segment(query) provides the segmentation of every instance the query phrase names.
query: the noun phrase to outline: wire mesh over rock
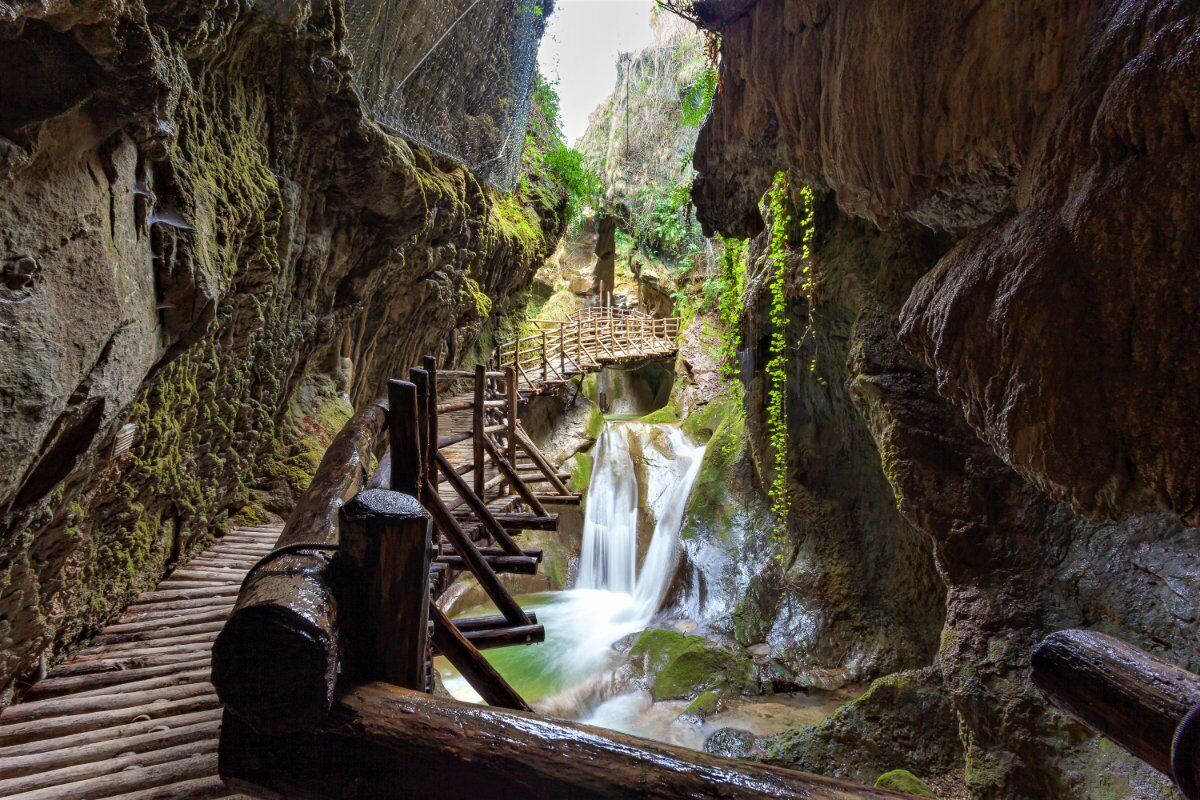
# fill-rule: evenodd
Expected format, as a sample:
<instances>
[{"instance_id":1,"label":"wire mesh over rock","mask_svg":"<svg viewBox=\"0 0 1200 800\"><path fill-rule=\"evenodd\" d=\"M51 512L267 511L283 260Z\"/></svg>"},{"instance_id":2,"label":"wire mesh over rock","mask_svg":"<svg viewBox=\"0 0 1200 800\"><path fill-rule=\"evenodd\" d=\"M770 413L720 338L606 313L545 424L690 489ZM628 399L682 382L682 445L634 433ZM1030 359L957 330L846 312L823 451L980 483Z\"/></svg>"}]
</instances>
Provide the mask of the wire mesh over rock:
<instances>
[{"instance_id":1,"label":"wire mesh over rock","mask_svg":"<svg viewBox=\"0 0 1200 800\"><path fill-rule=\"evenodd\" d=\"M355 60L354 86L381 126L467 166L478 178L506 191L516 187L528 122L531 92L546 17L552 12L552 0L350 0L346 5L347 45Z\"/></svg>"}]
</instances>

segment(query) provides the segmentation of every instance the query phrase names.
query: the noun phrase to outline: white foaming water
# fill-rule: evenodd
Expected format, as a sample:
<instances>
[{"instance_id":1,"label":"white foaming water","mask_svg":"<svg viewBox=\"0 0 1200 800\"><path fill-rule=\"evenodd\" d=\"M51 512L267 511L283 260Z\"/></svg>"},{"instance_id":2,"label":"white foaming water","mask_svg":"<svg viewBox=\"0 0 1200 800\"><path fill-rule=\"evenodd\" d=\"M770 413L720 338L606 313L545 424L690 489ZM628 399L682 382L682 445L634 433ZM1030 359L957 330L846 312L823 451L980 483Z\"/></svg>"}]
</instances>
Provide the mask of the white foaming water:
<instances>
[{"instance_id":1,"label":"white foaming water","mask_svg":"<svg viewBox=\"0 0 1200 800\"><path fill-rule=\"evenodd\" d=\"M606 424L596 451L593 473L589 488L577 587L632 595L633 611L644 626L658 609L672 577L676 561L679 534L688 498L700 468L705 447L693 445L677 426L630 423ZM655 528L639 574L637 566L638 505L644 506L655 519ZM639 448L644 468L644 486L640 487L633 447ZM647 492L647 497L639 498L640 491Z\"/></svg>"}]
</instances>

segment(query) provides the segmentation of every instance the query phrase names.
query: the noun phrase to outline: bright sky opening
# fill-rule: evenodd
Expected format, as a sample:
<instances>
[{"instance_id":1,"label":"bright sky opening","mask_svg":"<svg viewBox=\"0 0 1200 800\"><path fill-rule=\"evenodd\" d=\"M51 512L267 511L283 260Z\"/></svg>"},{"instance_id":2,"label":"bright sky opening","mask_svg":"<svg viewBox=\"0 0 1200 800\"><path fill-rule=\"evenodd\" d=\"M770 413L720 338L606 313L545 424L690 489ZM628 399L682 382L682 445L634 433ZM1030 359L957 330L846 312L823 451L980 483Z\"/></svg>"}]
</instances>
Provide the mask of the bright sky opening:
<instances>
[{"instance_id":1,"label":"bright sky opening","mask_svg":"<svg viewBox=\"0 0 1200 800\"><path fill-rule=\"evenodd\" d=\"M557 0L555 12L550 18L539 56L542 71L551 81L557 83L566 138L572 144L586 131L589 115L614 89L617 77L616 64L618 53L639 50L651 44L655 38L649 22L655 6L654 0Z\"/></svg>"}]
</instances>

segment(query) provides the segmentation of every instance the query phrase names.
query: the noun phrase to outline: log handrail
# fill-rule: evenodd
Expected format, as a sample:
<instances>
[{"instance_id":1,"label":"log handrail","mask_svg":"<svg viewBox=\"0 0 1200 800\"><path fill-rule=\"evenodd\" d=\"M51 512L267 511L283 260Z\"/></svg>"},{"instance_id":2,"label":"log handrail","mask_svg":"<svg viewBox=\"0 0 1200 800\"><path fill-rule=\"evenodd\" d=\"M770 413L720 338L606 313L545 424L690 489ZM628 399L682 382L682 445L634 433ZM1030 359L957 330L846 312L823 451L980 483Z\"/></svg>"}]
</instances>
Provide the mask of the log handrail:
<instances>
[{"instance_id":1,"label":"log handrail","mask_svg":"<svg viewBox=\"0 0 1200 800\"><path fill-rule=\"evenodd\" d=\"M1200 711L1200 676L1159 659L1115 637L1088 630L1064 630L1050 635L1035 648L1031 657L1033 683L1057 706L1079 719L1155 769L1174 779L1187 800L1200 800Z\"/></svg>"},{"instance_id":2,"label":"log handrail","mask_svg":"<svg viewBox=\"0 0 1200 800\"><path fill-rule=\"evenodd\" d=\"M728 759L593 727L495 707L477 706L380 683L366 683L343 689L326 724L304 734L276 735L260 732L227 714L222 727L221 772L234 791L294 798L368 798L380 800L420 797L517 797L533 799L613 800L632 796L652 800L759 800L785 798L800 800L898 800L912 796L752 762Z\"/></svg>"}]
</instances>

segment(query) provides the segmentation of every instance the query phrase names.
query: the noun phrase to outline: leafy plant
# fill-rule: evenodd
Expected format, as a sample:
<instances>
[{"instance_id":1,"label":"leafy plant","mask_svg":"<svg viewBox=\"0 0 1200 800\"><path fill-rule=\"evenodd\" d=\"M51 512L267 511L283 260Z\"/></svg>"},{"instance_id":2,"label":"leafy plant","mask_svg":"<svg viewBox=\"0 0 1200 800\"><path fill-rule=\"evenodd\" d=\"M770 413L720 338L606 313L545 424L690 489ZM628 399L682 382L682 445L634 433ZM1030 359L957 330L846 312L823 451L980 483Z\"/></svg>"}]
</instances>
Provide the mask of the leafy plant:
<instances>
[{"instance_id":1,"label":"leafy plant","mask_svg":"<svg viewBox=\"0 0 1200 800\"><path fill-rule=\"evenodd\" d=\"M698 127L707 117L712 107L719 81L716 67L708 66L696 76L695 80L684 90L682 99L683 113L682 120L684 125L688 127Z\"/></svg>"}]
</instances>

